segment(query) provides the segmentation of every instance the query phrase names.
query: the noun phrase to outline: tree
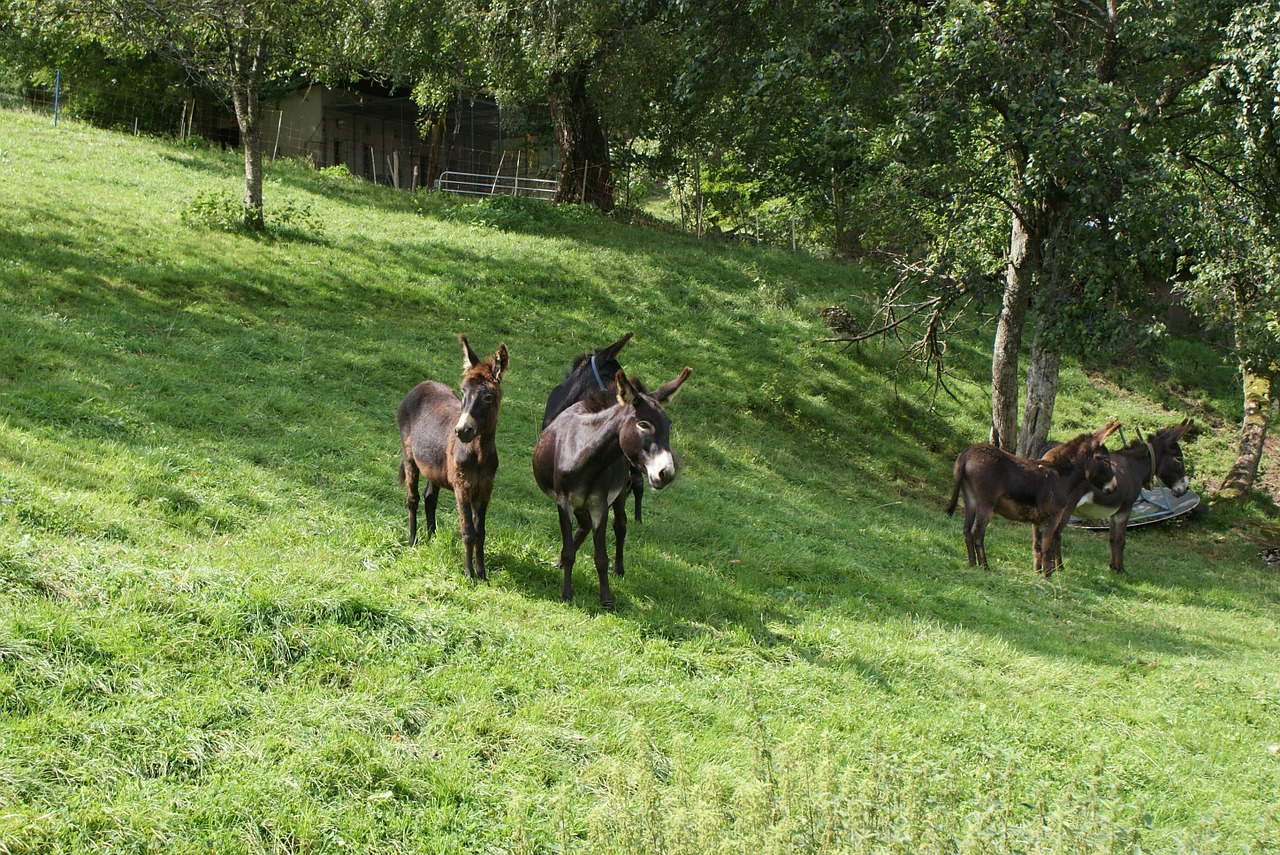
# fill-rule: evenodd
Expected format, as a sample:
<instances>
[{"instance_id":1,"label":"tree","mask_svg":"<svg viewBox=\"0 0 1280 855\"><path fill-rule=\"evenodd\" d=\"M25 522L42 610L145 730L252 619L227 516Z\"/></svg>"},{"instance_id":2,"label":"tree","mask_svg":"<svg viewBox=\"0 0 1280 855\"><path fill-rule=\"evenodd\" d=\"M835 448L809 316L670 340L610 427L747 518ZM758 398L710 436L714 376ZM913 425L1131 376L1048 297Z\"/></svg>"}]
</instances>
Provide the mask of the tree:
<instances>
[{"instance_id":1,"label":"tree","mask_svg":"<svg viewBox=\"0 0 1280 855\"><path fill-rule=\"evenodd\" d=\"M318 66L337 57L332 32L322 29L324 21L341 20L340 5L309 0L67 0L46 2L18 0L34 21L47 28L68 29L96 42L111 54L150 52L182 68L192 79L225 101L233 110L238 123L244 160L244 224L256 230L264 227L262 183L262 99L271 84L294 80L308 58Z\"/></svg>"},{"instance_id":2,"label":"tree","mask_svg":"<svg viewBox=\"0 0 1280 855\"><path fill-rule=\"evenodd\" d=\"M1280 373L1280 137L1280 2L1265 0L1240 7L1231 19L1216 67L1199 90L1206 109L1200 113L1208 123L1181 153L1183 162L1197 181L1189 209L1196 215L1187 221L1188 245L1194 278L1185 289L1186 301L1200 316L1228 330L1242 379L1243 417L1237 458L1218 489L1222 496L1241 499L1252 489L1277 393L1275 382Z\"/></svg>"},{"instance_id":3,"label":"tree","mask_svg":"<svg viewBox=\"0 0 1280 855\"><path fill-rule=\"evenodd\" d=\"M881 0L832 3L821 0L788 0L784 2L715 0L702 4L681 4L676 21L682 42L675 58L681 63L675 96L658 125L647 129L670 155L697 156L704 200L712 207L712 215L743 216L737 209L781 209L782 216L801 215L817 238L847 257L875 252L897 235L875 229L883 220L880 202L863 191L879 185L879 168L885 163L878 137L886 124L895 86L896 58L903 47L893 29L905 15Z\"/></svg>"},{"instance_id":4,"label":"tree","mask_svg":"<svg viewBox=\"0 0 1280 855\"><path fill-rule=\"evenodd\" d=\"M1203 57L1218 31L1214 24L1226 4L1206 3L1193 16L1184 8L1136 9L1112 0L1034 0L1018 3L981 3L952 0L928 8L915 36L916 50L908 56L906 98L900 113L899 156L910 171L934 182L945 235L956 215L993 207L1006 213L1002 296L993 345L991 442L1007 450L1034 455L1045 440L1051 421L1061 352L1098 338L1096 331L1081 337L1081 328L1105 326L1140 282L1127 258L1145 240L1135 229L1155 227L1156 219L1143 215L1145 178L1153 153L1160 151L1176 100L1208 69ZM1037 320L1021 431L1018 422L1019 358L1029 311ZM937 271L951 268L950 246L938 240L931 247Z\"/></svg>"},{"instance_id":5,"label":"tree","mask_svg":"<svg viewBox=\"0 0 1280 855\"><path fill-rule=\"evenodd\" d=\"M539 0L529 3L512 0L461 0L440 11L446 23L422 23L427 27L444 27L450 34L441 45L442 54L419 63L417 94L424 107L439 106L457 87L491 91L502 105L550 110L560 169L555 201L593 204L607 212L614 207L613 158L609 142L611 134L633 132L655 94L665 89L664 63L652 61L664 51L658 46L671 36L665 26L666 4L653 1L618 2L614 0Z\"/></svg>"}]
</instances>

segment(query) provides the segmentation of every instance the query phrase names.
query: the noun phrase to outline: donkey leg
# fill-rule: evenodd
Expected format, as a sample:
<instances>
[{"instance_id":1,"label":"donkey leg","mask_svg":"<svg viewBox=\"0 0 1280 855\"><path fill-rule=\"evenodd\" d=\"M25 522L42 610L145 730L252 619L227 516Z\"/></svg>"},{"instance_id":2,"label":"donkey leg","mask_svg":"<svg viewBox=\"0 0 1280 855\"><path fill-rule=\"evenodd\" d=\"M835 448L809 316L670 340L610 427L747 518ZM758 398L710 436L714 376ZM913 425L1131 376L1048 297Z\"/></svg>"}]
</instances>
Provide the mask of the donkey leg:
<instances>
[{"instance_id":1,"label":"donkey leg","mask_svg":"<svg viewBox=\"0 0 1280 855\"><path fill-rule=\"evenodd\" d=\"M641 506L644 489L644 484L645 478L643 470L638 467L633 466L631 469L631 490L634 500L634 518L637 523L642 523L642 518Z\"/></svg>"},{"instance_id":2,"label":"donkey leg","mask_svg":"<svg viewBox=\"0 0 1280 855\"><path fill-rule=\"evenodd\" d=\"M1122 516L1118 514L1111 517L1109 523L1110 533L1110 568L1117 573L1124 573L1123 556L1127 531L1127 523L1130 515L1127 513Z\"/></svg>"},{"instance_id":3,"label":"donkey leg","mask_svg":"<svg viewBox=\"0 0 1280 855\"><path fill-rule=\"evenodd\" d=\"M613 573L620 577L624 575L624 544L626 536L627 526L625 503L626 492L620 494L613 504L613 528L615 539L615 558L613 568Z\"/></svg>"},{"instance_id":4,"label":"donkey leg","mask_svg":"<svg viewBox=\"0 0 1280 855\"><path fill-rule=\"evenodd\" d=\"M970 505L966 502L963 530L970 568L977 565L977 551L975 538L977 513L970 509Z\"/></svg>"},{"instance_id":5,"label":"donkey leg","mask_svg":"<svg viewBox=\"0 0 1280 855\"><path fill-rule=\"evenodd\" d=\"M1047 570L1044 577L1048 578L1055 570L1061 570L1065 567L1062 555L1062 538L1063 532L1070 518L1073 507L1066 507L1055 517L1047 544Z\"/></svg>"},{"instance_id":6,"label":"donkey leg","mask_svg":"<svg viewBox=\"0 0 1280 855\"><path fill-rule=\"evenodd\" d=\"M465 572L468 579L478 578L475 569L476 530L474 517L475 513L472 503L459 496L457 501L460 532L463 541L465 553Z\"/></svg>"},{"instance_id":7,"label":"donkey leg","mask_svg":"<svg viewBox=\"0 0 1280 855\"><path fill-rule=\"evenodd\" d=\"M593 530L594 561L599 580L601 605L604 610L612 612L615 608L609 582L609 562L607 549L606 526L606 520L601 519Z\"/></svg>"},{"instance_id":8,"label":"donkey leg","mask_svg":"<svg viewBox=\"0 0 1280 855\"><path fill-rule=\"evenodd\" d=\"M972 541L971 529L972 525L972 516L966 505L964 516L962 532L964 537L969 564L971 567L975 565L976 559Z\"/></svg>"},{"instance_id":9,"label":"donkey leg","mask_svg":"<svg viewBox=\"0 0 1280 855\"><path fill-rule=\"evenodd\" d=\"M990 521L990 513L985 515L976 514L973 522L972 533L974 553L978 564L985 569L990 569L985 552L985 532Z\"/></svg>"},{"instance_id":10,"label":"donkey leg","mask_svg":"<svg viewBox=\"0 0 1280 855\"><path fill-rule=\"evenodd\" d=\"M439 497L439 487L429 481L423 491L423 513L425 518L428 539L432 538L436 531L436 513Z\"/></svg>"},{"instance_id":11,"label":"donkey leg","mask_svg":"<svg viewBox=\"0 0 1280 855\"><path fill-rule=\"evenodd\" d=\"M1057 568L1055 556L1055 540L1059 535L1059 529L1057 517L1047 522L1037 523L1033 525L1034 538L1033 547L1035 551L1035 570L1047 580Z\"/></svg>"},{"instance_id":12,"label":"donkey leg","mask_svg":"<svg viewBox=\"0 0 1280 855\"><path fill-rule=\"evenodd\" d=\"M486 575L484 555L485 537L485 522L487 511L487 502L477 502L472 505L475 536L475 551L477 578L482 580L487 579Z\"/></svg>"},{"instance_id":13,"label":"donkey leg","mask_svg":"<svg viewBox=\"0 0 1280 855\"><path fill-rule=\"evenodd\" d=\"M562 548L557 564L563 571L562 601L572 601L573 593L571 573L578 547L574 544L573 525L568 509L561 505L557 505L558 518L562 541Z\"/></svg>"},{"instance_id":14,"label":"donkey leg","mask_svg":"<svg viewBox=\"0 0 1280 855\"><path fill-rule=\"evenodd\" d=\"M401 470L403 477L406 495L406 505L408 517L408 546L415 545L417 537L417 513L420 499L419 494L419 470L412 460L406 458L402 463Z\"/></svg>"}]
</instances>

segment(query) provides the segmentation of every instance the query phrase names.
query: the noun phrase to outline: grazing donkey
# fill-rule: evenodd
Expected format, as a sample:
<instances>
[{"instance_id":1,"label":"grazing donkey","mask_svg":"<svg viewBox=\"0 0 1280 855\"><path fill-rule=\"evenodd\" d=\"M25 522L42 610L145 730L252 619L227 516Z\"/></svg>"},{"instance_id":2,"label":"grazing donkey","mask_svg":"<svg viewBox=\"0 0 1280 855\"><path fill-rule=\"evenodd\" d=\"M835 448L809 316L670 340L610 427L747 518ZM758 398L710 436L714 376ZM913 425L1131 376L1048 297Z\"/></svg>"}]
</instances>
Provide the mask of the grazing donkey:
<instances>
[{"instance_id":1,"label":"grazing donkey","mask_svg":"<svg viewBox=\"0 0 1280 855\"><path fill-rule=\"evenodd\" d=\"M628 332L615 342L593 352L583 353L574 359L562 382L553 389L548 397L541 426L543 430L564 410L596 391L616 393L615 374L622 369L617 356L632 338L632 333ZM634 501L634 518L637 523L642 521L642 500L644 489L644 472L633 465L630 473L631 491Z\"/></svg>"},{"instance_id":2,"label":"grazing donkey","mask_svg":"<svg viewBox=\"0 0 1280 855\"><path fill-rule=\"evenodd\" d=\"M678 377L649 394L619 371L614 375L616 391L612 397L602 390L561 412L539 436L533 454L533 471L538 486L556 503L562 542L558 564L564 572L562 599L571 601L573 594L571 571L579 548L588 530L593 534L594 560L599 579L601 606L608 611L615 608L608 580L609 565L605 527L612 505L614 520L615 548L614 574L623 576L626 521L623 505L632 465L643 469L651 486L658 491L670 484L678 474L678 463L670 447L670 421L663 408L689 376L692 370L686 366ZM575 536L574 520L579 528Z\"/></svg>"},{"instance_id":3,"label":"grazing donkey","mask_svg":"<svg viewBox=\"0 0 1280 855\"><path fill-rule=\"evenodd\" d=\"M1128 521L1144 486L1150 485L1157 476L1176 498L1185 495L1189 488L1182 453L1178 443L1193 425L1189 418L1180 423L1164 428L1144 440L1140 437L1125 448L1111 453L1110 457L1117 483L1113 491L1105 492L1084 481L1071 494L1069 503L1075 515L1091 519L1107 519L1109 525L1110 567L1114 572L1124 573L1123 558ZM1053 560L1057 566L1062 566L1060 535L1053 544Z\"/></svg>"},{"instance_id":4,"label":"grazing donkey","mask_svg":"<svg viewBox=\"0 0 1280 855\"><path fill-rule=\"evenodd\" d=\"M970 566L988 567L984 545L985 532L993 513L1015 520L1033 523L1034 568L1048 578L1055 568L1051 561L1053 540L1071 512L1070 495L1081 482L1086 481L1103 490L1114 489L1115 480L1104 442L1121 424L1112 420L1094 434L1083 434L1051 451L1052 456L1037 460L1022 459L987 443L972 445L960 454L954 466L952 495L946 513L952 515L963 492L965 505L964 533Z\"/></svg>"},{"instance_id":5,"label":"grazing donkey","mask_svg":"<svg viewBox=\"0 0 1280 855\"><path fill-rule=\"evenodd\" d=\"M441 487L456 494L460 527L466 553L466 573L469 578L484 579L485 518L498 465L495 436L502 394L501 382L507 370L509 355L504 342L490 359L482 362L471 348L465 335L458 335L463 348L463 374L460 385L461 401L447 385L428 380L418 385L403 399L396 414L401 436L402 454L399 477L406 490L410 546L416 543L420 476L426 476L425 509L428 537L435 533L435 512Z\"/></svg>"}]
</instances>

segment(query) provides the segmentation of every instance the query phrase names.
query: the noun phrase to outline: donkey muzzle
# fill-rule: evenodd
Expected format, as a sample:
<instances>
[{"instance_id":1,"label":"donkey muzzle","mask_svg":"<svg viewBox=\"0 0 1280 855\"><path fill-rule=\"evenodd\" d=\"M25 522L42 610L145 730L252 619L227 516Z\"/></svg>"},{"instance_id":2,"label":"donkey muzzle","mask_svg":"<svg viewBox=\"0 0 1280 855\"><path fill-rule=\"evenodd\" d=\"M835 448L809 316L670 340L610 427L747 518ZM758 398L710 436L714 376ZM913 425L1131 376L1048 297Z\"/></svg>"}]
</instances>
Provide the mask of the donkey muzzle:
<instances>
[{"instance_id":1,"label":"donkey muzzle","mask_svg":"<svg viewBox=\"0 0 1280 855\"><path fill-rule=\"evenodd\" d=\"M475 437L478 431L478 427L475 418L468 413L464 413L457 423L454 430L456 435L459 440L465 443L471 442Z\"/></svg>"},{"instance_id":2,"label":"donkey muzzle","mask_svg":"<svg viewBox=\"0 0 1280 855\"><path fill-rule=\"evenodd\" d=\"M674 481L678 473L678 466L675 456L668 450L652 456L646 463L646 472L650 485L656 490L660 490Z\"/></svg>"},{"instance_id":3,"label":"donkey muzzle","mask_svg":"<svg viewBox=\"0 0 1280 855\"><path fill-rule=\"evenodd\" d=\"M1174 497L1181 497L1186 494L1189 488L1189 484L1188 480L1185 476L1181 478L1169 488L1171 493Z\"/></svg>"}]
</instances>

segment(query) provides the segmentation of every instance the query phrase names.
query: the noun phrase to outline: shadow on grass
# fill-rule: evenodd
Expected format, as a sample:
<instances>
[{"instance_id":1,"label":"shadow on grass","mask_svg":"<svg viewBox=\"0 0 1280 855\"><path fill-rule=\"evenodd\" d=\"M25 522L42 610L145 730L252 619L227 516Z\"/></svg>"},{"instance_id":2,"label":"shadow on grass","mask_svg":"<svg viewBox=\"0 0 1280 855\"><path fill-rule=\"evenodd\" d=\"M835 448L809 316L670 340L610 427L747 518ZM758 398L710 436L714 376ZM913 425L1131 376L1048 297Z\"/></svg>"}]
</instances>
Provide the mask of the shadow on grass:
<instances>
[{"instance_id":1,"label":"shadow on grass","mask_svg":"<svg viewBox=\"0 0 1280 855\"><path fill-rule=\"evenodd\" d=\"M523 553L495 554L490 562L531 598L559 601L551 509L532 486L526 467L541 406L573 355L631 330L637 334L625 364L657 383L691 363L695 374L672 408L677 442L717 496L712 520L681 519L678 498L629 538L630 573L613 588L621 617L638 625L642 635L678 640L706 632L742 632L758 650L788 653L822 666L825 657L770 627L794 627L805 621L803 607L773 594L805 579L813 565L827 606L858 620L884 621L918 613L1042 656L1094 663L1120 663L1136 649L1160 655L1219 655L1214 645L1167 626L1137 626L1110 606L1114 599L1147 597L1122 583L1038 583L1012 573L1007 562L989 573L964 568L958 526L927 507L940 505L952 456L973 440L895 388L890 354L816 355L801 343L809 332L795 307L807 299L791 286L772 292L721 253L663 235L664 247L633 238L657 281L601 287L567 265L534 257L508 258L427 240L305 247L313 256L303 289L277 245L221 235L206 248L196 233L181 267L140 259L85 207L69 206L69 222L41 224L41 240L5 231L0 240L12 263L53 272L5 305L5 324L27 343L5 352L6 416L17 427L144 449L159 444L198 447L272 471L279 480L357 495L394 525L402 525L403 501L394 484L394 405L419 379L457 380L456 332L467 331L487 349L504 338L512 349L511 407L522 424L504 429L504 457L522 485L504 498L519 509L546 506L547 561ZM575 609L599 610L594 572L587 552L575 568ZM915 539L886 552L889 567L865 557L867 542L897 530ZM425 278L412 288L374 277L381 266L418 271ZM778 269L789 260L762 254L763 280L792 281ZM887 691L893 684L869 659L851 665ZM1187 577L1178 582L1194 593L1233 582ZM726 559L760 563L732 573L716 570ZM664 534L686 551L682 557L663 554ZM42 213L28 208L16 215L36 222ZM440 525L453 511L445 501Z\"/></svg>"}]
</instances>

